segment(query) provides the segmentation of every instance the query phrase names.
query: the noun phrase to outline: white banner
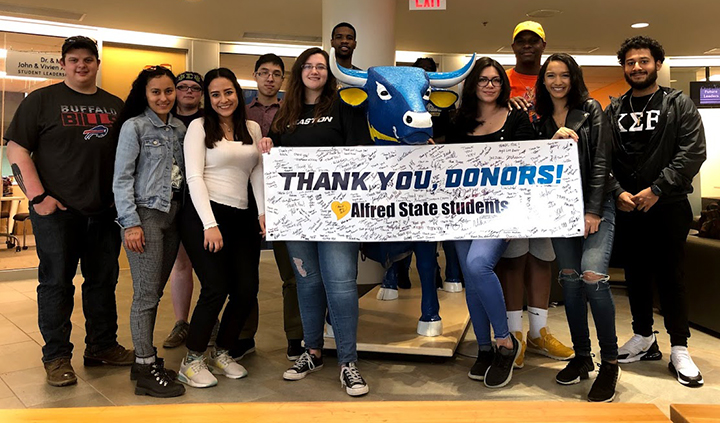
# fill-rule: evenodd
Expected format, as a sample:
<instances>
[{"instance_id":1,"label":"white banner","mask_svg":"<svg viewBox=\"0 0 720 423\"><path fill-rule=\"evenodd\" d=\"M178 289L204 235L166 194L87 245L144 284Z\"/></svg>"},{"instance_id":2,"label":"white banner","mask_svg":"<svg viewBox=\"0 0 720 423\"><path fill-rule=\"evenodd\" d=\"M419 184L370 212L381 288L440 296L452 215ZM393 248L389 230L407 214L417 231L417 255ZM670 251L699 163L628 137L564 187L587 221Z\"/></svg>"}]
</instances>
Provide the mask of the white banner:
<instances>
[{"instance_id":1,"label":"white banner","mask_svg":"<svg viewBox=\"0 0 720 423\"><path fill-rule=\"evenodd\" d=\"M61 79L65 78L65 73L60 64L61 54L58 52L23 52L8 50L6 61L6 72L8 76L34 77L38 78Z\"/></svg>"},{"instance_id":2,"label":"white banner","mask_svg":"<svg viewBox=\"0 0 720 423\"><path fill-rule=\"evenodd\" d=\"M422 146L399 146L274 148L264 157L267 240L356 241L429 241L489 238L571 237L584 234L582 187L575 142L565 140Z\"/></svg>"}]
</instances>

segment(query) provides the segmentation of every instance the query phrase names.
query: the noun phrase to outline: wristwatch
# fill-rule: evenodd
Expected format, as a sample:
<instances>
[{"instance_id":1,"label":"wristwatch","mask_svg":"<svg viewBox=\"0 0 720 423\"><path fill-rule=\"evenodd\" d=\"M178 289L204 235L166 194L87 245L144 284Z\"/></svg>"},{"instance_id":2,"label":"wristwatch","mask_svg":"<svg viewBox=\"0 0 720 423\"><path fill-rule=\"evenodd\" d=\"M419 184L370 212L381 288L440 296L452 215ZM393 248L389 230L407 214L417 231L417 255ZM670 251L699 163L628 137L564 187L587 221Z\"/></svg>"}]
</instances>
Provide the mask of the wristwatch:
<instances>
[{"instance_id":1,"label":"wristwatch","mask_svg":"<svg viewBox=\"0 0 720 423\"><path fill-rule=\"evenodd\" d=\"M656 196L660 196L662 195L662 191L658 185L654 184L650 187L652 193L656 195Z\"/></svg>"},{"instance_id":2,"label":"wristwatch","mask_svg":"<svg viewBox=\"0 0 720 423\"><path fill-rule=\"evenodd\" d=\"M29 203L29 204L34 205L41 203L48 195L48 193L47 192L43 192L30 200Z\"/></svg>"}]
</instances>

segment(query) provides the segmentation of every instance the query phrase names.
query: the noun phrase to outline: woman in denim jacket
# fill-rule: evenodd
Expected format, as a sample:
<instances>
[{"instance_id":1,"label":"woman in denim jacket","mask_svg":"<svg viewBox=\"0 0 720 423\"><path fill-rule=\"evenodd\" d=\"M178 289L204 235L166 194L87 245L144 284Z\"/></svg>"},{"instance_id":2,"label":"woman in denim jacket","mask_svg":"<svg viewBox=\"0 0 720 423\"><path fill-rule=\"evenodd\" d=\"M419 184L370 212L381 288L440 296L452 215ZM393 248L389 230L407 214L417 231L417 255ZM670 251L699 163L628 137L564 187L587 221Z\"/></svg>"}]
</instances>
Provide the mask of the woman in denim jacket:
<instances>
[{"instance_id":1,"label":"woman in denim jacket","mask_svg":"<svg viewBox=\"0 0 720 423\"><path fill-rule=\"evenodd\" d=\"M553 139L572 139L577 142L581 177L583 187L585 231L583 236L568 238L556 238L552 240L560 270L559 278L563 286L566 314L576 356L555 376L558 383L564 385L574 384L588 378L588 373L594 370L587 318L587 303L590 303L598 338L602 362L599 373L588 395L589 401L608 402L613 400L620 370L618 366L618 348L615 327L615 310L607 275L615 228L615 201L608 191L611 156L611 133L610 122L597 101L589 98L580 67L569 54L552 54L541 68L536 88L536 109L541 118L539 133L541 139L553 134Z\"/></svg>"},{"instance_id":2,"label":"woman in denim jacket","mask_svg":"<svg viewBox=\"0 0 720 423\"><path fill-rule=\"evenodd\" d=\"M184 386L175 381L175 372L164 369L163 360L157 357L153 342L153 334L158 306L165 284L168 279L178 250L180 238L176 220L181 204L184 181L183 141L186 129L182 122L170 114L176 98L174 76L171 70L158 66L142 70L135 81L114 127L119 129L113 181L113 190L121 233L131 269L134 293L130 321L136 359L131 370L131 380L137 379L136 394L160 397L172 397L182 395L185 391Z\"/></svg>"}]
</instances>

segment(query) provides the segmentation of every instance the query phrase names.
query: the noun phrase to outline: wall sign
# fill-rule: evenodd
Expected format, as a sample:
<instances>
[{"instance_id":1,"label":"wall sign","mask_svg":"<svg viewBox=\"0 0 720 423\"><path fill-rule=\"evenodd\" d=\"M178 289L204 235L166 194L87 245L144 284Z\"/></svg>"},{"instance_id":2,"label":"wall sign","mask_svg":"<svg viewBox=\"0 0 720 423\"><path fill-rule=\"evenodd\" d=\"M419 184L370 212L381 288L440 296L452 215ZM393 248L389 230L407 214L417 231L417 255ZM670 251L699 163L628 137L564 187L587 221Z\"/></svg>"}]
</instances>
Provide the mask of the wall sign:
<instances>
[{"instance_id":1,"label":"wall sign","mask_svg":"<svg viewBox=\"0 0 720 423\"><path fill-rule=\"evenodd\" d=\"M61 54L57 52L24 52L8 50L6 61L6 72L8 76L32 77L54 79L63 79L66 75L60 64Z\"/></svg>"},{"instance_id":2,"label":"wall sign","mask_svg":"<svg viewBox=\"0 0 720 423\"><path fill-rule=\"evenodd\" d=\"M446 10L446 0L409 0L409 10Z\"/></svg>"},{"instance_id":3,"label":"wall sign","mask_svg":"<svg viewBox=\"0 0 720 423\"><path fill-rule=\"evenodd\" d=\"M430 241L487 238L567 237L584 234L583 199L576 145L573 141L555 140L500 143L421 146L405 146L274 148L264 158L267 240L362 241Z\"/></svg>"}]
</instances>

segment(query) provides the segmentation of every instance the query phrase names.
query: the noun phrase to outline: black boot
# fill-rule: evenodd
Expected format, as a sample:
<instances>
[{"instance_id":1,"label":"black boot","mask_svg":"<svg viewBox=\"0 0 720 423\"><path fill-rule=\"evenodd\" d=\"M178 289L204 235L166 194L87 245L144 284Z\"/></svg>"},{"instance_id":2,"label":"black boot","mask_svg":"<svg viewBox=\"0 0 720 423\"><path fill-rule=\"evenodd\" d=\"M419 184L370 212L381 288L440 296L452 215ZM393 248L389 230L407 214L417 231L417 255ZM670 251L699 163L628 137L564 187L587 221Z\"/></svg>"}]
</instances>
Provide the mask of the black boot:
<instances>
[{"instance_id":1,"label":"black boot","mask_svg":"<svg viewBox=\"0 0 720 423\"><path fill-rule=\"evenodd\" d=\"M614 399L616 386L619 380L621 372L618 363L611 363L603 361L600 367L599 373L588 395L588 401L593 402L610 402Z\"/></svg>"},{"instance_id":2,"label":"black boot","mask_svg":"<svg viewBox=\"0 0 720 423\"><path fill-rule=\"evenodd\" d=\"M163 365L163 361L158 360L151 364L138 364L137 379L137 385L135 391L135 395L146 395L164 398L181 396L185 393L185 387L180 383L174 380L168 374Z\"/></svg>"}]
</instances>

